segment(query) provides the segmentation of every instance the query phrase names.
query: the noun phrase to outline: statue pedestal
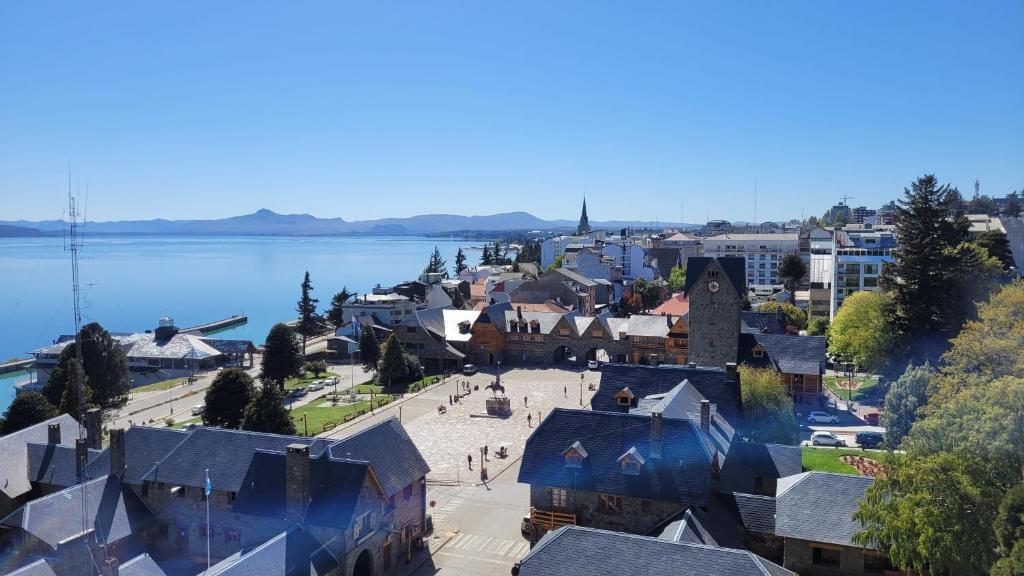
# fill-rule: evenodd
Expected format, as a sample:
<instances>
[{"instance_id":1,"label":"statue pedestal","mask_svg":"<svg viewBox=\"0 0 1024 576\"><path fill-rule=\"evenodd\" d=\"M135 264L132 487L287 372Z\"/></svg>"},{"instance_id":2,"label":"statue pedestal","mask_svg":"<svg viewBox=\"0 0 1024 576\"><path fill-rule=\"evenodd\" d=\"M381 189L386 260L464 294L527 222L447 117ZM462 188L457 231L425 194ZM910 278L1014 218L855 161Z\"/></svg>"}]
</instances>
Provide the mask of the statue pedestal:
<instances>
[{"instance_id":1,"label":"statue pedestal","mask_svg":"<svg viewBox=\"0 0 1024 576\"><path fill-rule=\"evenodd\" d=\"M494 397L486 399L486 411L488 415L506 417L511 415L511 410L510 399L506 397Z\"/></svg>"}]
</instances>

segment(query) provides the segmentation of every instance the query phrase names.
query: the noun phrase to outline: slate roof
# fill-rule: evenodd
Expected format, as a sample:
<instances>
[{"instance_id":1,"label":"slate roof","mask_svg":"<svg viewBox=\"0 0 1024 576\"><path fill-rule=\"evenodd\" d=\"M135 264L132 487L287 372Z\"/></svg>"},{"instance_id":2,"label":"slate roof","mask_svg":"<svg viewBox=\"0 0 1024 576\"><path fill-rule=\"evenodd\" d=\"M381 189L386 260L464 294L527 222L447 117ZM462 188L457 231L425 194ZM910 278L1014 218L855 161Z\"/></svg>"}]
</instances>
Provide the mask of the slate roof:
<instances>
[{"instance_id":1,"label":"slate roof","mask_svg":"<svg viewBox=\"0 0 1024 576\"><path fill-rule=\"evenodd\" d=\"M795 374L822 374L826 359L826 336L797 336L781 334L740 334L740 362L755 366L769 366L782 373ZM765 352L761 358L753 357L753 349L759 344Z\"/></svg>"},{"instance_id":2,"label":"slate roof","mask_svg":"<svg viewBox=\"0 0 1024 576\"><path fill-rule=\"evenodd\" d=\"M210 480L214 490L238 492L252 460L257 451L286 452L287 445L296 443L310 445L310 457L316 458L326 450L327 440L242 431L200 427L195 429L148 472L143 476L144 480L164 482L175 485L202 487L205 481L205 470L209 469Z\"/></svg>"},{"instance_id":3,"label":"slate roof","mask_svg":"<svg viewBox=\"0 0 1024 576\"><path fill-rule=\"evenodd\" d=\"M105 476L31 501L0 521L5 526L21 529L55 549L59 542L82 533L83 492L84 491L87 526L94 529L97 541L103 544L117 542L139 531L142 526L153 519L152 513L133 491L120 483L115 476Z\"/></svg>"},{"instance_id":4,"label":"slate roof","mask_svg":"<svg viewBox=\"0 0 1024 576\"><path fill-rule=\"evenodd\" d=\"M323 576L338 569L339 562L314 536L300 527L294 527L268 540L263 544L239 556L232 556L214 566L207 572L207 576Z\"/></svg>"},{"instance_id":5,"label":"slate roof","mask_svg":"<svg viewBox=\"0 0 1024 576\"><path fill-rule=\"evenodd\" d=\"M426 476L430 468L396 417L393 417L331 444L328 450L331 459L352 460L370 462L387 496L393 495L414 482Z\"/></svg>"},{"instance_id":6,"label":"slate roof","mask_svg":"<svg viewBox=\"0 0 1024 576\"><path fill-rule=\"evenodd\" d=\"M591 402L592 409L598 411L625 412L629 409L619 405L615 396L622 388L629 387L637 397L642 398L655 394L668 392L685 379L705 398L717 406L718 412L735 426L738 415L738 390L735 382L731 382L722 368L692 368L676 365L648 366L617 364L606 364L602 368L600 385Z\"/></svg>"},{"instance_id":7,"label":"slate roof","mask_svg":"<svg viewBox=\"0 0 1024 576\"><path fill-rule=\"evenodd\" d=\"M762 333L777 334L785 334L784 318L781 311L769 312L751 311L741 311L741 333L747 333L758 334Z\"/></svg>"},{"instance_id":8,"label":"slate roof","mask_svg":"<svg viewBox=\"0 0 1024 576\"><path fill-rule=\"evenodd\" d=\"M630 409L629 414L650 414L658 411L665 418L679 418L688 420L699 428L701 424L700 405L704 398L689 381L685 381L664 394L657 394L640 399L636 408ZM717 407L712 405L708 432L702 435L720 467L725 465L726 458L730 453L730 446L735 433L733 426L717 413Z\"/></svg>"},{"instance_id":9,"label":"slate roof","mask_svg":"<svg viewBox=\"0 0 1024 576\"><path fill-rule=\"evenodd\" d=\"M562 267L545 273L541 275L541 279L546 280L548 275L559 275L577 284L587 287L591 287L596 286L596 282L592 279L580 274L573 270Z\"/></svg>"},{"instance_id":10,"label":"slate roof","mask_svg":"<svg viewBox=\"0 0 1024 576\"><path fill-rule=\"evenodd\" d=\"M765 478L781 478L802 473L802 452L799 446L745 442L737 442L731 445L732 451L726 465L729 469L723 468L722 477L729 477L734 471L730 468L735 466L743 469L746 474L752 474Z\"/></svg>"},{"instance_id":11,"label":"slate roof","mask_svg":"<svg viewBox=\"0 0 1024 576\"><path fill-rule=\"evenodd\" d=\"M746 530L771 534L775 534L776 522L775 518L776 510L776 501L775 497L738 493L733 493L733 501L740 520Z\"/></svg>"},{"instance_id":12,"label":"slate roof","mask_svg":"<svg viewBox=\"0 0 1024 576\"><path fill-rule=\"evenodd\" d=\"M707 576L792 576L793 573L747 551L654 538L574 526L567 526L545 535L541 540L519 564L519 576L620 576L624 574L635 574L647 576L674 576L692 574Z\"/></svg>"},{"instance_id":13,"label":"slate roof","mask_svg":"<svg viewBox=\"0 0 1024 576\"><path fill-rule=\"evenodd\" d=\"M744 295L747 291L745 264L745 259L741 257L717 257L717 261L738 294ZM690 257L687 261L687 268L686 279L683 292L689 294L691 288L701 277L710 262L716 258L710 257Z\"/></svg>"},{"instance_id":14,"label":"slate roof","mask_svg":"<svg viewBox=\"0 0 1024 576\"><path fill-rule=\"evenodd\" d=\"M125 431L125 468L122 478L126 484L141 485L144 476L153 469L155 465L166 457L189 436L190 432L165 428L155 428L143 426L132 426Z\"/></svg>"},{"instance_id":15,"label":"slate roof","mask_svg":"<svg viewBox=\"0 0 1024 576\"><path fill-rule=\"evenodd\" d=\"M628 326L627 335L630 337L659 337L663 338L667 337L670 329L671 317L667 316L639 315L631 315L628 319Z\"/></svg>"},{"instance_id":16,"label":"slate roof","mask_svg":"<svg viewBox=\"0 0 1024 576\"><path fill-rule=\"evenodd\" d=\"M552 330L562 318L566 314L557 312L533 312L522 310L522 319L529 324L533 319L538 321L541 334L550 334ZM519 319L517 310L507 310L504 312L505 328L505 332L509 331L509 325Z\"/></svg>"},{"instance_id":17,"label":"slate roof","mask_svg":"<svg viewBox=\"0 0 1024 576\"><path fill-rule=\"evenodd\" d=\"M12 499L28 492L32 489L29 479L29 458L27 446L29 443L44 444L48 442L48 426L55 423L61 426L61 445L74 448L75 439L79 437L79 423L66 413L56 417L1 437L0 444L0 492Z\"/></svg>"},{"instance_id":18,"label":"slate roof","mask_svg":"<svg viewBox=\"0 0 1024 576\"><path fill-rule=\"evenodd\" d=\"M662 425L661 457L652 456L651 417L614 413L576 410L556 409L549 414L527 440L520 468L519 482L666 501L705 505L709 496L711 475L710 455L694 425L686 420L664 419ZM634 447L646 460L638 475L623 474L618 458ZM563 453L578 440L588 453L580 468L567 468Z\"/></svg>"},{"instance_id":19,"label":"slate roof","mask_svg":"<svg viewBox=\"0 0 1024 576\"><path fill-rule=\"evenodd\" d=\"M39 559L29 564L10 572L7 573L3 576L56 576L56 575L51 566L43 559Z\"/></svg>"},{"instance_id":20,"label":"slate roof","mask_svg":"<svg viewBox=\"0 0 1024 576\"><path fill-rule=\"evenodd\" d=\"M119 566L119 576L165 576L165 573L148 554L141 554L126 561Z\"/></svg>"},{"instance_id":21,"label":"slate roof","mask_svg":"<svg viewBox=\"0 0 1024 576\"><path fill-rule=\"evenodd\" d=\"M78 483L75 448L61 445L31 443L27 445L29 465L29 477L31 481L57 486L67 487ZM109 453L105 450L101 451L89 449L85 478L92 479L109 474Z\"/></svg>"},{"instance_id":22,"label":"slate roof","mask_svg":"<svg viewBox=\"0 0 1024 576\"><path fill-rule=\"evenodd\" d=\"M813 471L779 480L776 498L776 536L848 546L853 546L852 537L862 526L852 518L867 490L875 480L871 477Z\"/></svg>"}]
</instances>

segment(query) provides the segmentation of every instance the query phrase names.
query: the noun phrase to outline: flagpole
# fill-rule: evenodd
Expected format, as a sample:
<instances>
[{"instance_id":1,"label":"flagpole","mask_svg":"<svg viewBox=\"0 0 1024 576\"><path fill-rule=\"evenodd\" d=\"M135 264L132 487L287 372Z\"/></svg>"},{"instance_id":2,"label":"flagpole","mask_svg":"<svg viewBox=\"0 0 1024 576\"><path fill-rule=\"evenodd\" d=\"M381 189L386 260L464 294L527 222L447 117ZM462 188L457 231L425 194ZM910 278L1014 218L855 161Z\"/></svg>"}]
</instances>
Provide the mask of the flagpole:
<instances>
[{"instance_id":1,"label":"flagpole","mask_svg":"<svg viewBox=\"0 0 1024 576\"><path fill-rule=\"evenodd\" d=\"M210 510L211 484L209 478L209 469L206 469L205 489L206 497L206 517L207 521L206 525L207 537L207 567L206 571L208 572L210 568L210 547L212 527L210 523Z\"/></svg>"}]
</instances>

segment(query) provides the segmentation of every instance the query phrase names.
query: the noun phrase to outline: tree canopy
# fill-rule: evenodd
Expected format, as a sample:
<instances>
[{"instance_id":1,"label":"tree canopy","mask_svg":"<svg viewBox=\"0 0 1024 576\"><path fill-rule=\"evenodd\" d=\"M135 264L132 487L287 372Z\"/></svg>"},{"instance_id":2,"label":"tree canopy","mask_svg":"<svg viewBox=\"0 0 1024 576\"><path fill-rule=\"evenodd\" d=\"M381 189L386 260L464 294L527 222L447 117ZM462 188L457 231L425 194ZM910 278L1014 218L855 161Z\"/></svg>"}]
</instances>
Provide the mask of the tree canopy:
<instances>
[{"instance_id":1,"label":"tree canopy","mask_svg":"<svg viewBox=\"0 0 1024 576\"><path fill-rule=\"evenodd\" d=\"M686 271L686 267L675 266L671 269L668 280L668 285L670 292L675 293L682 292L685 286Z\"/></svg>"},{"instance_id":2,"label":"tree canopy","mask_svg":"<svg viewBox=\"0 0 1024 576\"><path fill-rule=\"evenodd\" d=\"M236 429L240 427L243 419L245 408L251 403L256 391L252 378L242 368L228 368L219 372L207 389L205 395L205 408L202 416L204 425Z\"/></svg>"},{"instance_id":3,"label":"tree canopy","mask_svg":"<svg viewBox=\"0 0 1024 576\"><path fill-rule=\"evenodd\" d=\"M81 381L86 406L93 405L105 411L122 407L127 403L130 381L126 357L120 345L97 323L93 322L82 327L75 341L66 346L58 359L58 363L43 389L43 393L52 404L71 414L77 415L78 398L76 393L68 393L69 385ZM81 345L81 364L78 360L79 348Z\"/></svg>"},{"instance_id":4,"label":"tree canopy","mask_svg":"<svg viewBox=\"0 0 1024 576\"><path fill-rule=\"evenodd\" d=\"M306 270L301 287L301 296L297 303L298 321L296 327L296 331L302 336L301 348L303 355L305 352L307 339L312 336L316 336L324 331L325 325L324 319L317 313L316 306L320 300L312 296L312 292L313 288L309 272Z\"/></svg>"},{"instance_id":5,"label":"tree canopy","mask_svg":"<svg viewBox=\"0 0 1024 576\"><path fill-rule=\"evenodd\" d=\"M796 444L798 439L798 429L793 413L793 403L782 382L779 374L770 368L756 368L741 364L739 368L741 397L743 410L743 425L740 432L744 439L751 442L789 444Z\"/></svg>"},{"instance_id":6,"label":"tree canopy","mask_svg":"<svg viewBox=\"0 0 1024 576\"><path fill-rule=\"evenodd\" d=\"M888 308L890 304L889 296L885 293L876 291L858 291L846 298L837 312L829 330L828 350L831 355L846 362L852 362L862 367L874 370L880 369L886 365L892 346L892 336L888 326Z\"/></svg>"},{"instance_id":7,"label":"tree canopy","mask_svg":"<svg viewBox=\"0 0 1024 576\"><path fill-rule=\"evenodd\" d=\"M778 275L783 280L785 288L790 294L789 300L791 304L795 304L795 293L801 282L808 272L807 266L799 254L794 252L784 255L780 261L778 267Z\"/></svg>"},{"instance_id":8,"label":"tree canopy","mask_svg":"<svg viewBox=\"0 0 1024 576\"><path fill-rule=\"evenodd\" d=\"M435 244L427 265L424 269L424 273L435 273L442 274L444 278L448 278L448 273L446 267L447 266L446 262L442 257L440 251Z\"/></svg>"},{"instance_id":9,"label":"tree canopy","mask_svg":"<svg viewBox=\"0 0 1024 576\"><path fill-rule=\"evenodd\" d=\"M827 336L830 328L830 322L828 318L822 317L817 317L808 322L808 334L814 336Z\"/></svg>"},{"instance_id":10,"label":"tree canopy","mask_svg":"<svg viewBox=\"0 0 1024 576\"><path fill-rule=\"evenodd\" d=\"M786 328L791 327L796 330L801 330L806 328L806 314L796 306L788 302L769 301L758 305L756 309L759 312L782 312L785 320Z\"/></svg>"},{"instance_id":11,"label":"tree canopy","mask_svg":"<svg viewBox=\"0 0 1024 576\"><path fill-rule=\"evenodd\" d=\"M461 272L467 268L466 261L466 257L464 252L461 246L460 246L457 251L455 258L454 266L455 276L458 277L461 273Z\"/></svg>"},{"instance_id":12,"label":"tree canopy","mask_svg":"<svg viewBox=\"0 0 1024 576\"><path fill-rule=\"evenodd\" d=\"M264 384L259 386L253 398L244 410L241 426L242 430L288 435L295 434L295 428L288 412L284 405L281 393L276 386Z\"/></svg>"},{"instance_id":13,"label":"tree canopy","mask_svg":"<svg viewBox=\"0 0 1024 576\"><path fill-rule=\"evenodd\" d=\"M273 326L267 336L264 346L260 378L275 382L283 390L285 379L301 374L303 365L303 358L293 332L285 323L278 323Z\"/></svg>"},{"instance_id":14,"label":"tree canopy","mask_svg":"<svg viewBox=\"0 0 1024 576\"><path fill-rule=\"evenodd\" d=\"M394 331L383 344L380 359L378 363L378 381L386 382L390 386L394 380L402 381L409 373L409 366L405 357L405 352Z\"/></svg>"},{"instance_id":15,"label":"tree canopy","mask_svg":"<svg viewBox=\"0 0 1024 576\"><path fill-rule=\"evenodd\" d=\"M52 418L58 415L57 409L42 394L35 392L24 392L17 395L5 411L0 428L0 435L6 435Z\"/></svg>"},{"instance_id":16,"label":"tree canopy","mask_svg":"<svg viewBox=\"0 0 1024 576\"><path fill-rule=\"evenodd\" d=\"M989 256L997 259L1005 272L1015 265L1010 247L1008 238L1005 232L998 230L987 230L976 237L973 243L980 247L985 249Z\"/></svg>"},{"instance_id":17,"label":"tree canopy","mask_svg":"<svg viewBox=\"0 0 1024 576\"><path fill-rule=\"evenodd\" d=\"M376 370L378 362L380 359L380 346L375 333L371 326L365 326L361 328L359 343L359 352L364 372L370 372Z\"/></svg>"},{"instance_id":18,"label":"tree canopy","mask_svg":"<svg viewBox=\"0 0 1024 576\"><path fill-rule=\"evenodd\" d=\"M348 292L347 287L343 287L341 291L335 294L332 298L330 307L326 313L326 318L330 323L336 327L340 327L343 323L343 306L354 296Z\"/></svg>"},{"instance_id":19,"label":"tree canopy","mask_svg":"<svg viewBox=\"0 0 1024 576\"><path fill-rule=\"evenodd\" d=\"M890 385L884 400L884 408L881 415L881 423L886 428L885 436L887 444L894 448L899 446L903 439L908 435L921 407L927 402L929 383L934 374L934 370L927 363L923 366L909 365L901 376Z\"/></svg>"}]
</instances>

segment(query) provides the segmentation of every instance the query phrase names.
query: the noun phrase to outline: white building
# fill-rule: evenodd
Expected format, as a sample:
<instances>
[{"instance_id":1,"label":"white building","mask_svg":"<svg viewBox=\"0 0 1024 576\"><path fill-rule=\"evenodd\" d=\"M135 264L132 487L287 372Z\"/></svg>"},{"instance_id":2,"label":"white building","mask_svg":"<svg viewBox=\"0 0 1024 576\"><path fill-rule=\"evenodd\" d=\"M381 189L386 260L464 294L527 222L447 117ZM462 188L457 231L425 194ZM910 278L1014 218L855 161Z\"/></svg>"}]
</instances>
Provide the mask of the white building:
<instances>
[{"instance_id":1,"label":"white building","mask_svg":"<svg viewBox=\"0 0 1024 576\"><path fill-rule=\"evenodd\" d=\"M892 231L888 229L875 229L865 226L853 226L835 233L834 240L812 241L810 276L811 283L809 317L825 317L824 301L827 293L828 306L827 313L831 320L846 297L858 291L865 290L874 291L879 289L879 282L885 266L893 260L892 254L897 245Z\"/></svg>"},{"instance_id":2,"label":"white building","mask_svg":"<svg viewBox=\"0 0 1024 576\"><path fill-rule=\"evenodd\" d=\"M614 266L621 268L623 278L629 280L643 279L651 282L656 276L655 270L648 265L647 251L643 245L631 238L608 241L602 248L602 254L612 259Z\"/></svg>"},{"instance_id":3,"label":"white building","mask_svg":"<svg viewBox=\"0 0 1024 576\"><path fill-rule=\"evenodd\" d=\"M780 233L776 234L723 234L702 239L704 257L744 257L746 261L746 278L748 286L759 285L773 285L782 283L778 273L778 265L787 253L799 253L799 239L797 233Z\"/></svg>"},{"instance_id":4,"label":"white building","mask_svg":"<svg viewBox=\"0 0 1024 576\"><path fill-rule=\"evenodd\" d=\"M415 312L416 306L408 297L395 293L389 288L383 288L376 286L372 292L347 303L342 306L342 323L350 322L353 316L375 316L382 324L394 326L400 323L406 316Z\"/></svg>"},{"instance_id":5,"label":"white building","mask_svg":"<svg viewBox=\"0 0 1024 576\"><path fill-rule=\"evenodd\" d=\"M580 248L585 247L594 247L596 236L592 234L583 236L565 235L546 239L541 242L541 268L545 269L554 263L558 257L563 256L567 248L572 245L578 245Z\"/></svg>"}]
</instances>

